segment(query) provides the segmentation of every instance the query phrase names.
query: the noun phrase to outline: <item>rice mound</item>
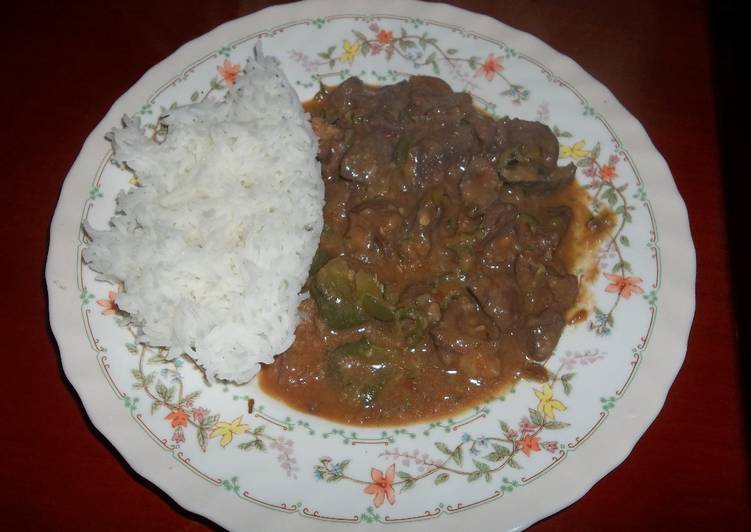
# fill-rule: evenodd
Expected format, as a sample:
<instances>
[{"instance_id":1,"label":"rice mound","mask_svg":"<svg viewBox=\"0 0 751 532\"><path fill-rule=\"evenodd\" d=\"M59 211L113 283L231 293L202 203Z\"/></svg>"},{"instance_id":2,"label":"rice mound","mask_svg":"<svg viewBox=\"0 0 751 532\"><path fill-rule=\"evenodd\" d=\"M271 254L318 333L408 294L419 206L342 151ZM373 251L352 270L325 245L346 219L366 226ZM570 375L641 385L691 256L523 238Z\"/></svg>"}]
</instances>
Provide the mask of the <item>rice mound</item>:
<instances>
[{"instance_id":1,"label":"rice mound","mask_svg":"<svg viewBox=\"0 0 751 532\"><path fill-rule=\"evenodd\" d=\"M114 150L113 160L134 172L141 186L117 196L117 209L107 231L84 226L92 241L83 253L84 260L102 279L124 285L115 303L128 314L138 333L138 340L150 346L167 348L168 359L187 353L205 370L206 376L241 383L250 380L260 369L259 363L267 363L293 343L304 282L317 247L323 224L324 187L317 158L317 141L299 99L273 58L264 56L257 47L254 59L248 59L244 75L239 76L221 103L207 101L175 109L161 120L168 128L165 140L159 144L147 137L138 118L123 118L124 127L107 134Z\"/></svg>"}]
</instances>

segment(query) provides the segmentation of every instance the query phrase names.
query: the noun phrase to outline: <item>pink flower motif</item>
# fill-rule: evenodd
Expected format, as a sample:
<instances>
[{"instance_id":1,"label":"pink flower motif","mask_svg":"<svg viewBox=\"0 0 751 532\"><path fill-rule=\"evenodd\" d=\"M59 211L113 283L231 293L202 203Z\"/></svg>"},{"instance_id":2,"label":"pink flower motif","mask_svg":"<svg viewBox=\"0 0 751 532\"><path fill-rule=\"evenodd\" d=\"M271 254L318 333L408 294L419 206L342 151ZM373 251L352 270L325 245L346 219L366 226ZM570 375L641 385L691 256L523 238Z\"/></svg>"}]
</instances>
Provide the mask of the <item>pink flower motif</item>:
<instances>
[{"instance_id":1,"label":"pink flower motif","mask_svg":"<svg viewBox=\"0 0 751 532\"><path fill-rule=\"evenodd\" d=\"M611 182L617 175L616 169L615 165L609 164L605 165L602 165L599 170L599 174L602 180L606 182Z\"/></svg>"},{"instance_id":2,"label":"pink flower motif","mask_svg":"<svg viewBox=\"0 0 751 532\"><path fill-rule=\"evenodd\" d=\"M237 64L233 64L227 59L225 59L222 65L216 67L219 73L222 77L228 87L231 87L234 83L241 70L241 65Z\"/></svg>"},{"instance_id":3,"label":"pink flower motif","mask_svg":"<svg viewBox=\"0 0 751 532\"><path fill-rule=\"evenodd\" d=\"M104 309L101 312L102 315L113 315L119 312L119 308L115 302L116 294L114 291L109 291L106 299L97 300L96 303Z\"/></svg>"},{"instance_id":4,"label":"pink flower motif","mask_svg":"<svg viewBox=\"0 0 751 532\"><path fill-rule=\"evenodd\" d=\"M381 44L379 43L373 43L370 47L371 56L372 55L379 55L383 48Z\"/></svg>"},{"instance_id":5,"label":"pink flower motif","mask_svg":"<svg viewBox=\"0 0 751 532\"><path fill-rule=\"evenodd\" d=\"M192 414L194 418L194 419L197 423L201 423L209 412L209 410L205 408L202 407L192 408Z\"/></svg>"},{"instance_id":6,"label":"pink flower motif","mask_svg":"<svg viewBox=\"0 0 751 532\"><path fill-rule=\"evenodd\" d=\"M382 31L379 31L377 37L378 43L383 44L389 44L394 40L393 37L393 32L384 30L380 30Z\"/></svg>"},{"instance_id":7,"label":"pink flower motif","mask_svg":"<svg viewBox=\"0 0 751 532\"><path fill-rule=\"evenodd\" d=\"M391 464L385 473L375 468L371 468L371 477L373 482L367 486L363 491L367 494L374 496L373 503L376 508L380 507L386 498L392 506L395 502L395 492L393 488L393 484L395 476L395 464Z\"/></svg>"},{"instance_id":8,"label":"pink flower motif","mask_svg":"<svg viewBox=\"0 0 751 532\"><path fill-rule=\"evenodd\" d=\"M533 432L538 428L533 424L530 421L526 416L519 422L519 429L522 435Z\"/></svg>"},{"instance_id":9,"label":"pink flower motif","mask_svg":"<svg viewBox=\"0 0 751 532\"><path fill-rule=\"evenodd\" d=\"M559 448L558 446L558 442L554 441L546 441L548 442L543 442L542 447L547 451L551 453L555 453L558 452Z\"/></svg>"},{"instance_id":10,"label":"pink flower motif","mask_svg":"<svg viewBox=\"0 0 751 532\"><path fill-rule=\"evenodd\" d=\"M593 163L587 167L583 170L583 174L588 177L592 178L596 176L597 170L596 165Z\"/></svg>"},{"instance_id":11,"label":"pink flower motif","mask_svg":"<svg viewBox=\"0 0 751 532\"><path fill-rule=\"evenodd\" d=\"M172 436L171 440L177 443L180 443L185 442L185 438L184 433L181 427L178 427L174 432Z\"/></svg>"},{"instance_id":12,"label":"pink flower motif","mask_svg":"<svg viewBox=\"0 0 751 532\"><path fill-rule=\"evenodd\" d=\"M177 409L172 411L164 418L170 422L172 427L177 428L188 425L188 416L182 409Z\"/></svg>"},{"instance_id":13,"label":"pink flower motif","mask_svg":"<svg viewBox=\"0 0 751 532\"><path fill-rule=\"evenodd\" d=\"M499 74L503 71L502 58L491 53L487 57L484 62L477 70L474 77L484 76L487 81L492 81L495 75Z\"/></svg>"},{"instance_id":14,"label":"pink flower motif","mask_svg":"<svg viewBox=\"0 0 751 532\"><path fill-rule=\"evenodd\" d=\"M620 158L616 155L612 154L614 155L610 155L608 161L608 165L616 165L620 160Z\"/></svg>"},{"instance_id":15,"label":"pink flower motif","mask_svg":"<svg viewBox=\"0 0 751 532\"><path fill-rule=\"evenodd\" d=\"M519 442L519 448L527 457L531 456L531 453L540 451L539 438L538 436L526 435Z\"/></svg>"},{"instance_id":16,"label":"pink flower motif","mask_svg":"<svg viewBox=\"0 0 751 532\"><path fill-rule=\"evenodd\" d=\"M633 293L642 294L643 290L639 285L642 281L642 279L637 277L623 276L614 274L604 273L604 276L611 282L605 289L606 292L617 293L625 299L629 299Z\"/></svg>"},{"instance_id":17,"label":"pink flower motif","mask_svg":"<svg viewBox=\"0 0 751 532\"><path fill-rule=\"evenodd\" d=\"M511 440L515 440L519 435L515 430L509 430L506 434L507 438Z\"/></svg>"},{"instance_id":18,"label":"pink flower motif","mask_svg":"<svg viewBox=\"0 0 751 532\"><path fill-rule=\"evenodd\" d=\"M371 22L371 23L369 26L370 31L374 32L375 33L379 32L379 27L377 23L375 22Z\"/></svg>"}]
</instances>

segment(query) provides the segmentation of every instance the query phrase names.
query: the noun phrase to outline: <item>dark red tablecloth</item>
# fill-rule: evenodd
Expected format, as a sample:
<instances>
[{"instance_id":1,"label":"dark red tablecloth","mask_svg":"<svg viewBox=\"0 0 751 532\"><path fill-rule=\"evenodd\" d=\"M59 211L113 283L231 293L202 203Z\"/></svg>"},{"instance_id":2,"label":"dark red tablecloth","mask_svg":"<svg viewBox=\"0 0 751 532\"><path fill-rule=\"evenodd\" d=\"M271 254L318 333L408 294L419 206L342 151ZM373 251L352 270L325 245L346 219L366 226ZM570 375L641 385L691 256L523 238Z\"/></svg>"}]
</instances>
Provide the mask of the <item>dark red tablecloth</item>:
<instances>
[{"instance_id":1,"label":"dark red tablecloth","mask_svg":"<svg viewBox=\"0 0 751 532\"><path fill-rule=\"evenodd\" d=\"M43 272L48 242L48 228L62 182L86 137L117 98L147 70L183 44L222 23L265 7L269 2L254 0L212 2L182 1L58 2L34 0L3 5L2 97L2 228L3 258L2 357L7 373L3 375L0 484L0 521L6 529L197 530L213 525L176 507L166 496L135 474L88 422L75 393L62 374L56 345L48 328ZM611 89L624 106L640 120L668 162L688 208L698 256L697 310L685 363L671 390L664 409L624 463L600 481L578 503L539 524L536 528L578 530L664 528L751 529L747 459L742 419L742 402L728 268L724 208L707 7L703 2L646 0L638 2L617 1L467 0L455 4L486 14L535 35L568 56Z\"/></svg>"}]
</instances>

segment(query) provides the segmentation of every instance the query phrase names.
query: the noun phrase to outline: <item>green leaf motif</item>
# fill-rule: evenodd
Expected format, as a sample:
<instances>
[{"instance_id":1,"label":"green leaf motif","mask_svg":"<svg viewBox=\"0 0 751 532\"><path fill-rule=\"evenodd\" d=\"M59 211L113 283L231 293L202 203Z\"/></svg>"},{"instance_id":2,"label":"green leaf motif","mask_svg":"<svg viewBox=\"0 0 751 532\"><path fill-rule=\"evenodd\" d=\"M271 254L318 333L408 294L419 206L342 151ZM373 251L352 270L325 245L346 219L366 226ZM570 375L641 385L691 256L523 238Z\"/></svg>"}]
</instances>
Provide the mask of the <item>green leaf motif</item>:
<instances>
[{"instance_id":1,"label":"green leaf motif","mask_svg":"<svg viewBox=\"0 0 751 532\"><path fill-rule=\"evenodd\" d=\"M504 458L510 456L511 453L509 449L501 445L497 444L493 444L494 451L489 454L485 456L485 459L492 462L499 462Z\"/></svg>"},{"instance_id":2,"label":"green leaf motif","mask_svg":"<svg viewBox=\"0 0 751 532\"><path fill-rule=\"evenodd\" d=\"M530 419L531 423L537 426L538 426L542 425L543 421L543 417L540 412L535 409L528 409L528 410L530 414Z\"/></svg>"},{"instance_id":3,"label":"green leaf motif","mask_svg":"<svg viewBox=\"0 0 751 532\"><path fill-rule=\"evenodd\" d=\"M572 390L571 380L575 375L575 373L569 373L561 376L561 381L563 386L564 394L569 396Z\"/></svg>"},{"instance_id":4,"label":"green leaf motif","mask_svg":"<svg viewBox=\"0 0 751 532\"><path fill-rule=\"evenodd\" d=\"M473 460L473 462L475 466L482 474L487 474L490 470L489 466L485 463L477 460Z\"/></svg>"},{"instance_id":5,"label":"green leaf motif","mask_svg":"<svg viewBox=\"0 0 751 532\"><path fill-rule=\"evenodd\" d=\"M161 351L159 351L150 357L147 361L148 364L164 364L168 363L168 361Z\"/></svg>"},{"instance_id":6,"label":"green leaf motif","mask_svg":"<svg viewBox=\"0 0 751 532\"><path fill-rule=\"evenodd\" d=\"M454 461L457 465L461 467L463 463L463 451L461 446L458 446L451 455Z\"/></svg>"},{"instance_id":7,"label":"green leaf motif","mask_svg":"<svg viewBox=\"0 0 751 532\"><path fill-rule=\"evenodd\" d=\"M403 480L400 489L400 493L410 489L416 484L416 480L413 476L406 472L401 471L397 473L398 477Z\"/></svg>"},{"instance_id":8,"label":"green leaf motif","mask_svg":"<svg viewBox=\"0 0 751 532\"><path fill-rule=\"evenodd\" d=\"M608 204L612 207L613 206L617 203L618 198L615 192L612 188L608 188L602 195L603 199L607 200Z\"/></svg>"},{"instance_id":9,"label":"green leaf motif","mask_svg":"<svg viewBox=\"0 0 751 532\"><path fill-rule=\"evenodd\" d=\"M434 481L434 485L439 485L445 483L450 477L448 473L442 473L438 475L437 475Z\"/></svg>"},{"instance_id":10,"label":"green leaf motif","mask_svg":"<svg viewBox=\"0 0 751 532\"><path fill-rule=\"evenodd\" d=\"M218 422L220 418L220 414L216 414L211 416L206 416L201 420L200 425L200 426L204 428L208 428L212 427Z\"/></svg>"},{"instance_id":11,"label":"green leaf motif","mask_svg":"<svg viewBox=\"0 0 751 532\"><path fill-rule=\"evenodd\" d=\"M615 273L619 271L631 272L631 266L629 262L624 260L622 261L618 261L613 267L612 272Z\"/></svg>"},{"instance_id":12,"label":"green leaf motif","mask_svg":"<svg viewBox=\"0 0 751 532\"><path fill-rule=\"evenodd\" d=\"M601 150L601 146L600 142L597 142L590 154L591 159L595 160L596 161L599 157Z\"/></svg>"},{"instance_id":13,"label":"green leaf motif","mask_svg":"<svg viewBox=\"0 0 751 532\"><path fill-rule=\"evenodd\" d=\"M567 427L571 424L553 420L549 420L544 423L543 427L547 429L562 429Z\"/></svg>"},{"instance_id":14,"label":"green leaf motif","mask_svg":"<svg viewBox=\"0 0 751 532\"><path fill-rule=\"evenodd\" d=\"M448 455L452 455L452 451L447 447L447 445L441 442L435 442L435 445L437 449L443 453Z\"/></svg>"},{"instance_id":15,"label":"green leaf motif","mask_svg":"<svg viewBox=\"0 0 751 532\"><path fill-rule=\"evenodd\" d=\"M160 399L166 404L171 402L175 391L174 387L167 388L162 382L158 382L156 386L156 392Z\"/></svg>"},{"instance_id":16,"label":"green leaf motif","mask_svg":"<svg viewBox=\"0 0 751 532\"><path fill-rule=\"evenodd\" d=\"M255 439L250 441L239 444L238 447L242 450L253 450L253 449L261 451L265 451L266 449L264 444L262 440L258 439Z\"/></svg>"},{"instance_id":17,"label":"green leaf motif","mask_svg":"<svg viewBox=\"0 0 751 532\"><path fill-rule=\"evenodd\" d=\"M515 469L522 469L522 466L512 458L509 458L506 463L511 467Z\"/></svg>"}]
</instances>

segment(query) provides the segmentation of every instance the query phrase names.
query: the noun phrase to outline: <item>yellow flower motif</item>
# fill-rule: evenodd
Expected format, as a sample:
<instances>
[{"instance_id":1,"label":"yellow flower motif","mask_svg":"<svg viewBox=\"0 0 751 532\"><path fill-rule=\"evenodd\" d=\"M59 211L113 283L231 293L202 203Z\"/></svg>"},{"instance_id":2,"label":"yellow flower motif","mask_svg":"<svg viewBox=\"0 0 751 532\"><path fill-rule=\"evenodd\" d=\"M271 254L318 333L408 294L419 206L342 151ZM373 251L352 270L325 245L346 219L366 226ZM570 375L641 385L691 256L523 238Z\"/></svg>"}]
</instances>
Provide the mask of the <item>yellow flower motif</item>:
<instances>
[{"instance_id":1,"label":"yellow flower motif","mask_svg":"<svg viewBox=\"0 0 751 532\"><path fill-rule=\"evenodd\" d=\"M353 43L347 40L344 40L343 43L344 52L341 54L340 59L342 62L346 62L352 64L357 55L361 50L361 44L358 40Z\"/></svg>"},{"instance_id":2,"label":"yellow flower motif","mask_svg":"<svg viewBox=\"0 0 751 532\"><path fill-rule=\"evenodd\" d=\"M225 422L218 422L215 428L210 435L210 438L221 436L220 445L223 447L227 446L232 440L235 435L239 435L245 433L249 428L249 426L245 424L241 424L242 416L239 416L229 423Z\"/></svg>"},{"instance_id":3,"label":"yellow flower motif","mask_svg":"<svg viewBox=\"0 0 751 532\"><path fill-rule=\"evenodd\" d=\"M560 145L560 154L561 158L570 158L576 161L590 155L590 151L584 149L585 144L585 140L581 140L570 146Z\"/></svg>"},{"instance_id":4,"label":"yellow flower motif","mask_svg":"<svg viewBox=\"0 0 751 532\"><path fill-rule=\"evenodd\" d=\"M563 403L553 398L553 391L549 384L545 383L543 386L542 390L534 390L535 395L540 400L536 409L547 417L554 419L554 410L565 411L566 407Z\"/></svg>"}]
</instances>

